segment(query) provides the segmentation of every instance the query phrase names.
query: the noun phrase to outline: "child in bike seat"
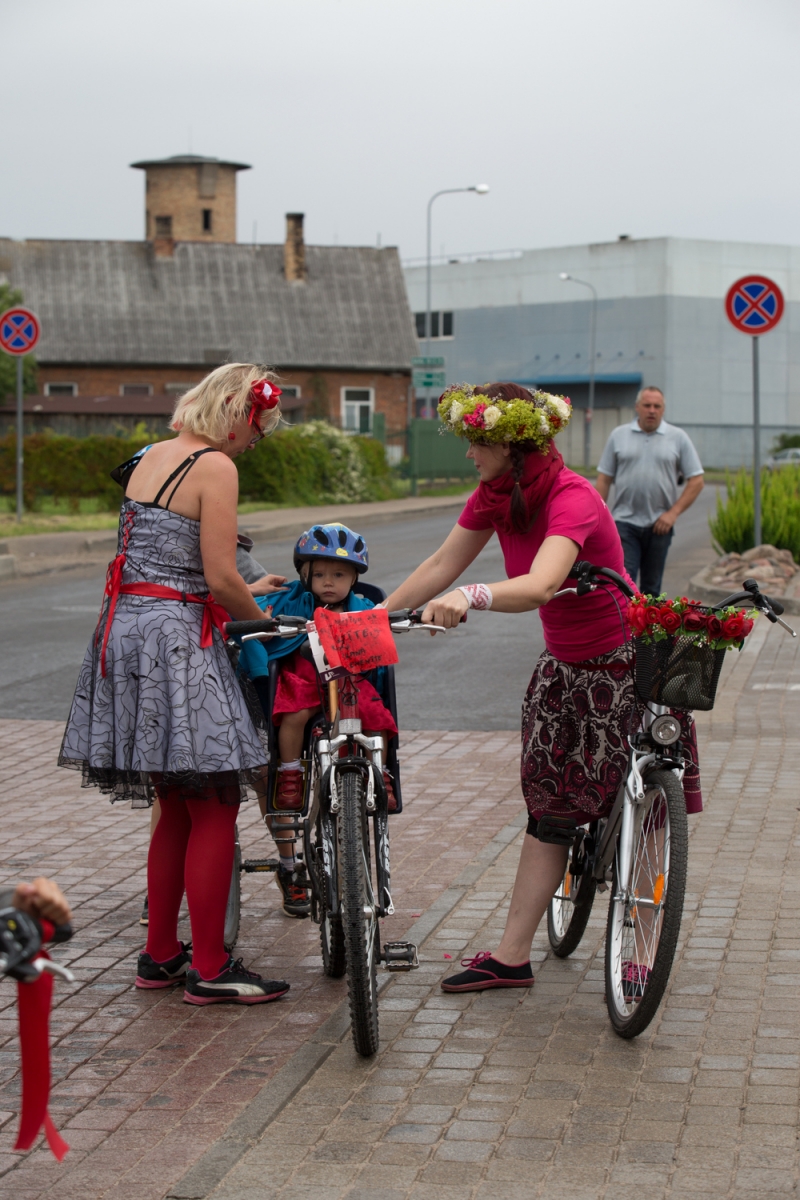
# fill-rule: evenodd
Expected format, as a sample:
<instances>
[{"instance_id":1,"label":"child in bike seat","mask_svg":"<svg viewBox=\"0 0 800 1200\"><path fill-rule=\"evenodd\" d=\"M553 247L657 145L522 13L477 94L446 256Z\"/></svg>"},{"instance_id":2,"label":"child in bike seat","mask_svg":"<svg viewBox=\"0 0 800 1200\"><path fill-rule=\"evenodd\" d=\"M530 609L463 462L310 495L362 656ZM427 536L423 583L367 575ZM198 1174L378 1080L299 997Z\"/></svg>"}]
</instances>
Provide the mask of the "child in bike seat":
<instances>
[{"instance_id":1,"label":"child in bike seat","mask_svg":"<svg viewBox=\"0 0 800 1200\"><path fill-rule=\"evenodd\" d=\"M267 675L269 659L281 659L280 673L271 719L278 728L279 767L275 808L289 812L302 809L304 780L300 761L307 722L321 710L320 687L307 638L303 633L297 639L244 642L239 666L254 679ZM334 611L360 611L374 607L373 602L351 590L359 577L368 570L368 547L363 537L340 523L313 526L296 541L293 558L300 579L283 590L256 597L256 602L276 616L285 615L312 617L316 608L324 607ZM387 739L397 733L395 721L378 694L379 672L370 672L369 677L358 678L359 710L363 730L371 736L383 735L385 749ZM288 857L285 842L281 846L281 874L294 868L293 846ZM390 812L397 808L391 774L384 769Z\"/></svg>"}]
</instances>

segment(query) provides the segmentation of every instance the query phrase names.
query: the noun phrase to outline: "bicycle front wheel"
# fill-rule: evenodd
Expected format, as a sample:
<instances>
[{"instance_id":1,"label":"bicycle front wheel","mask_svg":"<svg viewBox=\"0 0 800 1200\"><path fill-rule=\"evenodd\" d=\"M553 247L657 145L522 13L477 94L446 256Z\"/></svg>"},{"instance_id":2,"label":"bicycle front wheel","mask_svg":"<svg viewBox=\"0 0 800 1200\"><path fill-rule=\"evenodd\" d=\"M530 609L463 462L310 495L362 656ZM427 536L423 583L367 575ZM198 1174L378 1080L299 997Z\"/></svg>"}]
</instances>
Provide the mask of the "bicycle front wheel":
<instances>
[{"instance_id":1,"label":"bicycle front wheel","mask_svg":"<svg viewBox=\"0 0 800 1200\"><path fill-rule=\"evenodd\" d=\"M586 929L593 906L596 890L596 882L586 869L575 877L570 872L580 845L577 838L571 849L564 876L547 909L547 927L549 941L555 955L561 958L569 956L578 946Z\"/></svg>"},{"instance_id":2,"label":"bicycle front wheel","mask_svg":"<svg viewBox=\"0 0 800 1200\"><path fill-rule=\"evenodd\" d=\"M605 963L606 1004L613 1027L620 1036L630 1039L642 1032L653 1019L666 989L677 945L684 902L688 853L688 828L684 793L678 778L669 770L656 770L645 779L645 800L636 815L629 886L625 895L621 894L618 876L619 860L615 859L607 928Z\"/></svg>"},{"instance_id":3,"label":"bicycle front wheel","mask_svg":"<svg viewBox=\"0 0 800 1200\"><path fill-rule=\"evenodd\" d=\"M360 772L350 771L338 775L341 808L338 819L339 862L343 929L345 946L352 1035L356 1051L364 1057L373 1055L378 1049L377 959L379 945L378 922L371 877L368 819L366 814L364 778Z\"/></svg>"}]
</instances>

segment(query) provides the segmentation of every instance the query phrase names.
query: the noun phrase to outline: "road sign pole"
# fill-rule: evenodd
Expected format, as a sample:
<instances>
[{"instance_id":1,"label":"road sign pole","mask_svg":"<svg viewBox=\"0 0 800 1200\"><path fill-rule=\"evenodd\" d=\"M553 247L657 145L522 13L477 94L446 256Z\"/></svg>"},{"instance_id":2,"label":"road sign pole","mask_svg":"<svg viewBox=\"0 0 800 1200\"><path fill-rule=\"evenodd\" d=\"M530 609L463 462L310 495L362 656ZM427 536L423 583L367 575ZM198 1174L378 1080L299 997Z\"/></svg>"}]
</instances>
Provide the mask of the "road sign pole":
<instances>
[{"instance_id":1,"label":"road sign pole","mask_svg":"<svg viewBox=\"0 0 800 1200\"><path fill-rule=\"evenodd\" d=\"M23 446L24 424L23 401L23 357L19 356L16 363L17 375L16 382L17 386L16 393L17 409L16 464L16 521L21 523L23 511Z\"/></svg>"},{"instance_id":2,"label":"road sign pole","mask_svg":"<svg viewBox=\"0 0 800 1200\"><path fill-rule=\"evenodd\" d=\"M753 406L753 473L754 495L754 531L755 547L762 544L761 480L760 416L759 344L759 337L753 336L752 341Z\"/></svg>"}]
</instances>

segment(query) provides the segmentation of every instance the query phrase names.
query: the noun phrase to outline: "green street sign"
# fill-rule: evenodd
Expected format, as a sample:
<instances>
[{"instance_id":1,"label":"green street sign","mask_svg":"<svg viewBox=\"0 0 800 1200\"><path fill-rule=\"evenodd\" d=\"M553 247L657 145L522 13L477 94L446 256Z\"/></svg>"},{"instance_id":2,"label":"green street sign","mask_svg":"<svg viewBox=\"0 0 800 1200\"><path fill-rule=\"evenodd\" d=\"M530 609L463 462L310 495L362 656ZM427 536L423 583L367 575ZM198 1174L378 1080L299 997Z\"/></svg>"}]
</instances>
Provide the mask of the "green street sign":
<instances>
[{"instance_id":1,"label":"green street sign","mask_svg":"<svg viewBox=\"0 0 800 1200\"><path fill-rule=\"evenodd\" d=\"M437 368L443 368L445 365L444 357L424 356L412 357L412 367L417 368L426 368L430 369Z\"/></svg>"},{"instance_id":2,"label":"green street sign","mask_svg":"<svg viewBox=\"0 0 800 1200\"><path fill-rule=\"evenodd\" d=\"M412 373L412 380L414 388L419 389L444 389L446 381L446 372L418 369L414 369Z\"/></svg>"}]
</instances>

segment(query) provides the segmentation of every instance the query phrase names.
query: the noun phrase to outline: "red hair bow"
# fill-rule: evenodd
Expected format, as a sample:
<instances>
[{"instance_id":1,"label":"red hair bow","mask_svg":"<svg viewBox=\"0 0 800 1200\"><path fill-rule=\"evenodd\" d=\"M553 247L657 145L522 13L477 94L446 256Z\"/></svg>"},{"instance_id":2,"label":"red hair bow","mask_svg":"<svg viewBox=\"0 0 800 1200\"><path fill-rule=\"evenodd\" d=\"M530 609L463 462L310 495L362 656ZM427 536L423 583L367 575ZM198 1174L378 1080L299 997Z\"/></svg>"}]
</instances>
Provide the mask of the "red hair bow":
<instances>
[{"instance_id":1,"label":"red hair bow","mask_svg":"<svg viewBox=\"0 0 800 1200\"><path fill-rule=\"evenodd\" d=\"M265 379L261 379L252 384L250 391L250 396L252 407L248 423L252 424L256 414L263 410L272 410L278 405L281 390Z\"/></svg>"}]
</instances>

